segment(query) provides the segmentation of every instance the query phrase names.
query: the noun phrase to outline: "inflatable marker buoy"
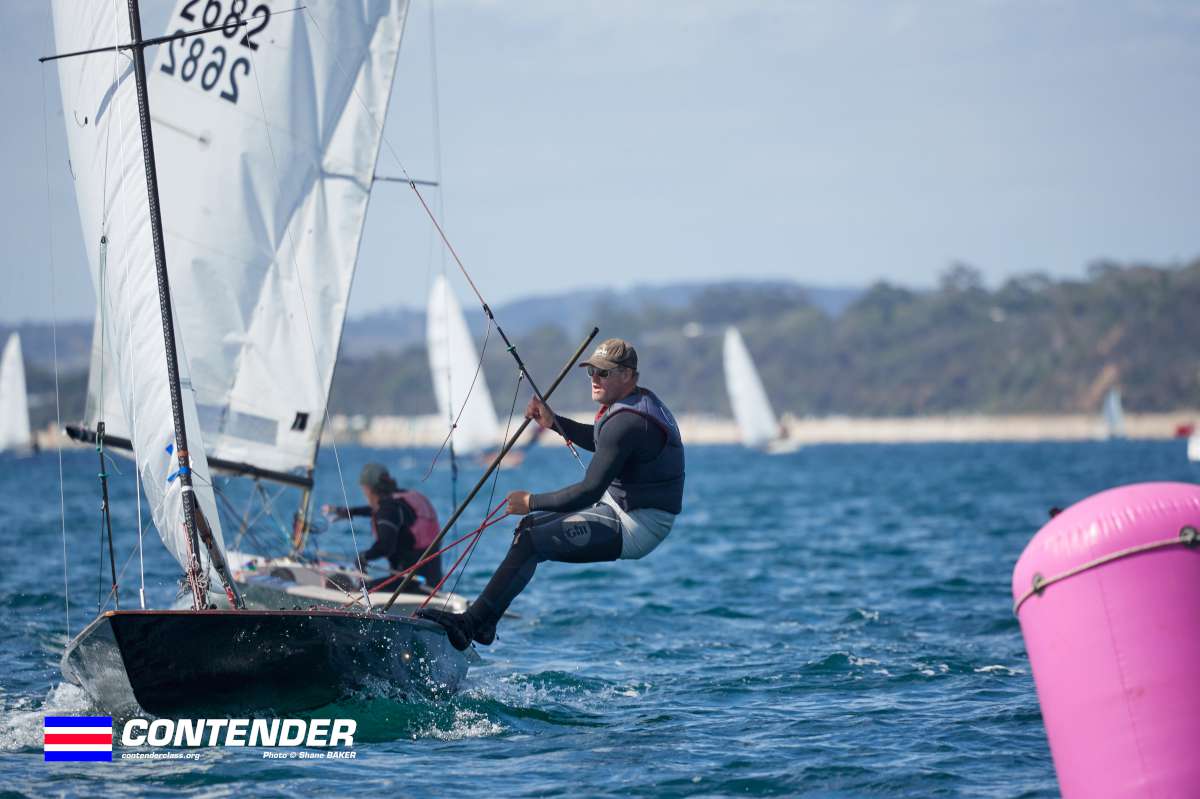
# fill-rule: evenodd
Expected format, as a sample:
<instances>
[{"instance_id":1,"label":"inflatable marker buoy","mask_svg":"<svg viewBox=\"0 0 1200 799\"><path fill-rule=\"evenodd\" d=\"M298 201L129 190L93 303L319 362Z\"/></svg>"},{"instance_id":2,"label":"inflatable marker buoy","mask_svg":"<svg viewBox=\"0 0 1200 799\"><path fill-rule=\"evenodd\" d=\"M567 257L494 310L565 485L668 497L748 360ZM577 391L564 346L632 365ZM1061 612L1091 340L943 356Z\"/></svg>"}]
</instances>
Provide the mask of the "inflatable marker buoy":
<instances>
[{"instance_id":1,"label":"inflatable marker buoy","mask_svg":"<svg viewBox=\"0 0 1200 799\"><path fill-rule=\"evenodd\" d=\"M1112 489L1088 498L1057 514L1035 535L1015 565L1013 576L1014 609L1021 626L1062 795L1068 799L1115 797L1200 797L1200 535L1200 486L1176 483L1147 483Z\"/></svg>"}]
</instances>

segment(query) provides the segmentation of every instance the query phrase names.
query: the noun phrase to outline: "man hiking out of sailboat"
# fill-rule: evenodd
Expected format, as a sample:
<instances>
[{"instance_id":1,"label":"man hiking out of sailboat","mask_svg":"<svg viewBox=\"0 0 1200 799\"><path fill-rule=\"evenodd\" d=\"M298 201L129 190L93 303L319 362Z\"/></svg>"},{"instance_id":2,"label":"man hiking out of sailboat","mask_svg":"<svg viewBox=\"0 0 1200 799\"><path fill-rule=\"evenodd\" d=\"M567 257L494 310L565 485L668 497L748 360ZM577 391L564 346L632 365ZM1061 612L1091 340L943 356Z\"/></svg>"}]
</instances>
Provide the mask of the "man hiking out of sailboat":
<instances>
[{"instance_id":1,"label":"man hiking out of sailboat","mask_svg":"<svg viewBox=\"0 0 1200 799\"><path fill-rule=\"evenodd\" d=\"M538 564L548 560L572 563L584 563L643 558L664 541L681 509L684 480L684 450L677 425L670 411L652 391L638 386L638 356L632 345L620 339L607 339L579 367L586 367L591 383L591 397L601 406L591 426L557 415L535 397L529 402L525 415L544 429L556 429L578 446L595 453L581 481L554 491L534 494L523 490L511 492L506 500L510 514L525 516L516 528L511 548L483 591L464 614L428 609L418 614L445 627L452 645L463 650L473 641L487 645L494 641L496 623L531 579Z\"/></svg>"},{"instance_id":2,"label":"man hiking out of sailboat","mask_svg":"<svg viewBox=\"0 0 1200 799\"><path fill-rule=\"evenodd\" d=\"M400 488L383 464L369 463L361 470L359 484L369 505L348 508L326 504L322 506L322 512L337 519L347 519L352 516L370 516L374 540L371 547L359 555L359 567L365 573L368 561L385 557L392 572L403 571L418 562L426 547L437 535L440 528L436 512L428 499L420 492ZM433 559L418 570L417 575L423 577L427 586L433 587L442 579L440 556ZM368 589L390 579L391 575L366 582Z\"/></svg>"}]
</instances>

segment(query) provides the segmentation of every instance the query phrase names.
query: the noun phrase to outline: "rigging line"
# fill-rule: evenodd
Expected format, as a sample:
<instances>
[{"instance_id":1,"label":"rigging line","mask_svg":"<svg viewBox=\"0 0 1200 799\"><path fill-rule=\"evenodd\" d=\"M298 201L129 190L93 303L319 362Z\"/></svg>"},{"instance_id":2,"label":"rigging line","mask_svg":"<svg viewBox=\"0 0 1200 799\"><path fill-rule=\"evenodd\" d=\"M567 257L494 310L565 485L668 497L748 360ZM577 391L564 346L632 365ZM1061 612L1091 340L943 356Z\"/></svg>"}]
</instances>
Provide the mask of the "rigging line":
<instances>
[{"instance_id":1,"label":"rigging line","mask_svg":"<svg viewBox=\"0 0 1200 799\"><path fill-rule=\"evenodd\" d=\"M484 531L505 518L510 514L506 513L499 516L495 516L503 507L505 503L502 502L493 508L485 518L483 523L474 530L433 552L429 553L413 564L400 571L393 573L373 587L373 591L377 591L392 584L406 576L415 572L422 567L470 538L480 536ZM358 597L343 607L348 607L359 602L362 597Z\"/></svg>"},{"instance_id":2,"label":"rigging line","mask_svg":"<svg viewBox=\"0 0 1200 799\"><path fill-rule=\"evenodd\" d=\"M440 129L440 83L438 75L436 21L436 0L429 0L429 50L431 97L431 127L434 163L434 178L438 188L436 197L439 217L445 218L445 198L442 144ZM454 419L448 434L450 462L451 507L457 507L458 479L459 473L457 455L452 436L458 420ZM445 248L438 247L440 273L447 291L443 298L446 338L450 336L449 301L449 285L446 279L446 257ZM476 378L481 365L490 330L490 321L477 367ZM452 371L447 367L447 396L452 398ZM471 386L463 403L464 408L477 379L473 376ZM429 245L431 253L434 245L433 231L429 230ZM429 471L431 472L438 459L436 455ZM453 413L452 406L448 406L448 416Z\"/></svg>"},{"instance_id":3,"label":"rigging line","mask_svg":"<svg viewBox=\"0 0 1200 799\"><path fill-rule=\"evenodd\" d=\"M109 213L107 189L107 183L111 144L112 125L106 122L105 129L104 156L102 168L102 185L100 215L100 257L99 282L100 350L102 354L100 361L98 419L105 420L105 359L102 355L105 351L106 328L104 311L106 302L105 298L108 218ZM115 92L119 89L119 72L118 67L120 52L117 41L114 41L110 84ZM112 1L114 39L117 39L120 28L120 10L117 0ZM99 120L93 119L94 124Z\"/></svg>"},{"instance_id":4,"label":"rigging line","mask_svg":"<svg viewBox=\"0 0 1200 799\"><path fill-rule=\"evenodd\" d=\"M299 294L303 311L315 370L320 371L313 331L296 254L296 246L292 224L287 224L286 229L289 242L289 252L295 274L297 290ZM256 91L262 115L264 130L276 179L282 186L282 180L270 130L270 126L258 74L256 61L253 51L248 51L253 69ZM329 415L328 396L323 409L324 422L323 429L329 431L330 444L333 451L338 478L345 507L350 507L336 436L330 424ZM356 559L361 557L353 517L349 517L349 523ZM369 608L370 604L365 574L360 572L361 588ZM308 18L312 20L312 13L307 13Z\"/></svg>"},{"instance_id":5,"label":"rigging line","mask_svg":"<svg viewBox=\"0 0 1200 799\"><path fill-rule=\"evenodd\" d=\"M279 489L275 496L271 496L263 486L262 481L256 481L259 495L262 501L263 511L253 520L256 521L264 515L275 523L276 529L283 537L285 545L290 545L290 534L286 526L275 513L275 501L287 490L286 486Z\"/></svg>"},{"instance_id":6,"label":"rigging line","mask_svg":"<svg viewBox=\"0 0 1200 799\"><path fill-rule=\"evenodd\" d=\"M452 456L452 468L454 467L453 460L453 447L452 438L480 375L492 326L491 322L489 321L481 347L481 353L473 376L466 395L456 415L450 419L449 431L443 441L441 446L435 454L426 473L422 478L421 482L425 482L432 473L443 450L450 444ZM447 361L447 371L448 397L452 398L449 389L451 370ZM448 404L448 410L453 414L453 401ZM447 343L447 353L449 348Z\"/></svg>"},{"instance_id":7,"label":"rigging line","mask_svg":"<svg viewBox=\"0 0 1200 799\"><path fill-rule=\"evenodd\" d=\"M102 608L115 596L116 586L123 578L130 565L132 564L134 555L140 553L142 549L142 543L139 532L139 539L136 548L131 547L128 555L126 556L120 569L117 573L117 578L114 586L104 598Z\"/></svg>"},{"instance_id":8,"label":"rigging line","mask_svg":"<svg viewBox=\"0 0 1200 799\"><path fill-rule=\"evenodd\" d=\"M135 486L136 508L138 527L139 587L139 601L141 609L145 609L145 578L143 544L144 530L141 506L141 492L140 471L135 466Z\"/></svg>"},{"instance_id":9,"label":"rigging line","mask_svg":"<svg viewBox=\"0 0 1200 799\"><path fill-rule=\"evenodd\" d=\"M506 423L503 441L508 440L523 377L523 372L518 372L510 412ZM468 566L474 549L474 542L468 552L467 558L451 589L451 593L456 592L460 581ZM491 507L493 502L502 464L500 464L495 471L487 506ZM447 596L443 603L443 610L448 609L449 597Z\"/></svg>"},{"instance_id":10,"label":"rigging line","mask_svg":"<svg viewBox=\"0 0 1200 799\"><path fill-rule=\"evenodd\" d=\"M487 317L494 322L493 312L485 301L450 241L438 219L432 212L384 131L382 122L377 119L352 83L351 90L368 118L374 123L382 141L397 164L433 225L479 301ZM496 327L509 352L514 358L522 371L526 370L523 361L497 322ZM583 464L576 448L560 425L555 420L555 428L563 438L567 447L582 468ZM328 44L328 39L310 11L305 13L323 40ZM545 397L526 371L532 390L544 403ZM342 70L343 74L350 75L334 52L333 60Z\"/></svg>"},{"instance_id":11,"label":"rigging line","mask_svg":"<svg viewBox=\"0 0 1200 799\"><path fill-rule=\"evenodd\" d=\"M41 68L44 173L46 184L47 218L49 238L48 245L51 313L52 319L52 347L54 371L56 424L59 430L63 428L62 421L58 354L57 347L57 320L52 191L49 170L48 126L47 118L45 66ZM64 607L66 638L70 641L70 615L67 547L65 517L65 499L64 474L61 436L55 436L60 494L60 520L62 544L64 588ZM52 28L52 11L49 26Z\"/></svg>"},{"instance_id":12,"label":"rigging line","mask_svg":"<svg viewBox=\"0 0 1200 799\"><path fill-rule=\"evenodd\" d=\"M253 533L250 532L248 527L241 527L235 540L233 549L241 552L241 545L243 537L248 538L253 546L254 546L260 551L266 551L262 544ZM223 490L214 485L214 495L219 502L223 503L223 506L231 516L236 517L238 513L231 500Z\"/></svg>"}]
</instances>

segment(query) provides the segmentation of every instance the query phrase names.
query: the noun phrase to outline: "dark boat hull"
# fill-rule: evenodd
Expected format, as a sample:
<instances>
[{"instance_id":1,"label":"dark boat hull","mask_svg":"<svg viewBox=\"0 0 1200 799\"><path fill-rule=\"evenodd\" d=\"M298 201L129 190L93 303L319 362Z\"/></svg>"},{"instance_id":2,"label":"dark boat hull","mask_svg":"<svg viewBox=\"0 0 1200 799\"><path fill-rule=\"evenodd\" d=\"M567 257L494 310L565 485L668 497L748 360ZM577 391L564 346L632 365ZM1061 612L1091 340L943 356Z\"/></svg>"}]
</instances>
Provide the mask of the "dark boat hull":
<instances>
[{"instance_id":1,"label":"dark boat hull","mask_svg":"<svg viewBox=\"0 0 1200 799\"><path fill-rule=\"evenodd\" d=\"M334 611L133 610L107 612L91 623L69 644L61 665L65 678L83 687L99 707L118 714L141 711L160 717L244 714L252 710L270 711L277 715L314 709L363 692L377 692L382 686L390 693L436 695L454 693L467 672L466 655L453 649L441 628L424 620Z\"/></svg>"}]
</instances>

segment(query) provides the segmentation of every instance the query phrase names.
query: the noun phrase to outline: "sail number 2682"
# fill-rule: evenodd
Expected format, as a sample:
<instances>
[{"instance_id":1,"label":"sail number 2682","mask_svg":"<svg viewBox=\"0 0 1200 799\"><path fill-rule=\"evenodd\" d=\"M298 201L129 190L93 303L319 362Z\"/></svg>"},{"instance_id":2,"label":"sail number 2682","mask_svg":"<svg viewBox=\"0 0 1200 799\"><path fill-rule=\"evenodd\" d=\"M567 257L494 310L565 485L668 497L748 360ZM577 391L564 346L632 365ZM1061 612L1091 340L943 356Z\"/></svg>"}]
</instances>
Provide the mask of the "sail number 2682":
<instances>
[{"instance_id":1,"label":"sail number 2682","mask_svg":"<svg viewBox=\"0 0 1200 799\"><path fill-rule=\"evenodd\" d=\"M183 39L174 39L167 43L167 54L160 71L168 75L175 75L188 84L198 77L199 86L206 91L218 89L220 98L236 104L239 98L239 79L250 74L251 61L243 56L235 57L225 70L231 56L223 43L208 47L204 35ZM181 8L179 16L194 25L198 23L205 28L221 27L220 33L228 40L236 39L236 44L253 51L260 47L256 38L269 24L271 13L266 4L257 5L247 18L248 0L233 0L226 5L219 0L190 0ZM176 31L176 35L187 32L182 28Z\"/></svg>"}]
</instances>

